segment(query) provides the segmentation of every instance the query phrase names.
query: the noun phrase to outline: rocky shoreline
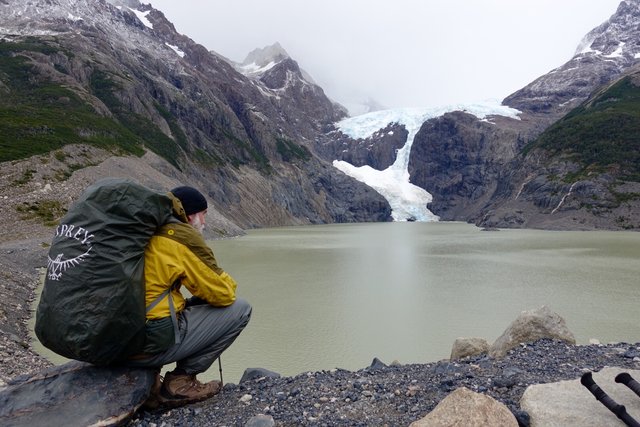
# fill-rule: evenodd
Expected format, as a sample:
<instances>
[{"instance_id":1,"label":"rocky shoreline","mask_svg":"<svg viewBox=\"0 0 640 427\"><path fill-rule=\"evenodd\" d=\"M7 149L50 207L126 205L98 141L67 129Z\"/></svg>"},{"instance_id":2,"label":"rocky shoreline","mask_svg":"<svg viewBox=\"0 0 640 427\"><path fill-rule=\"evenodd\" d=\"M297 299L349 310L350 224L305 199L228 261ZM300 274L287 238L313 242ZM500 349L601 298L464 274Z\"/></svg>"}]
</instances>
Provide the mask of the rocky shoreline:
<instances>
[{"instance_id":1,"label":"rocky shoreline","mask_svg":"<svg viewBox=\"0 0 640 427\"><path fill-rule=\"evenodd\" d=\"M183 408L152 413L141 412L130 422L130 426L194 425L227 426L244 426L254 417L262 415L271 416L277 425L360 426L407 426L432 411L439 402L460 386L490 396L508 407L521 425L528 425L528 415L520 409L519 402L528 385L580 378L584 371L598 371L607 365L632 369L640 367L633 359L638 352L638 345L623 344L576 346L553 340L542 340L514 349L501 359L490 358L486 355L466 358L462 360L397 366L373 366L354 372L339 370L304 373L294 377L280 378L263 378L225 386L222 394L210 400ZM599 405L594 398L593 405Z\"/></svg>"},{"instance_id":2,"label":"rocky shoreline","mask_svg":"<svg viewBox=\"0 0 640 427\"><path fill-rule=\"evenodd\" d=\"M521 425L529 425L529 416L519 406L520 399L529 385L577 379L586 371L598 371L607 366L640 369L640 343L573 345L557 340L544 339L531 343L523 344L509 351L504 357L494 358L485 354L456 360L445 360L432 363L388 366L377 360L369 367L353 372L340 369L305 373L292 377L273 377L265 376L235 384L227 384L221 394L207 401L181 408L150 412L140 411L129 421L128 426L210 425L221 426L266 425L314 425L384 426L407 425L422 418L450 393L460 387L489 396L506 405ZM38 281L38 268L46 266L46 238L33 237L27 240L0 243L0 269L3 279L0 285L0 295L4 302L0 312L0 387L16 376L35 372L52 365L49 361L35 353L32 348L27 326Z\"/></svg>"}]
</instances>

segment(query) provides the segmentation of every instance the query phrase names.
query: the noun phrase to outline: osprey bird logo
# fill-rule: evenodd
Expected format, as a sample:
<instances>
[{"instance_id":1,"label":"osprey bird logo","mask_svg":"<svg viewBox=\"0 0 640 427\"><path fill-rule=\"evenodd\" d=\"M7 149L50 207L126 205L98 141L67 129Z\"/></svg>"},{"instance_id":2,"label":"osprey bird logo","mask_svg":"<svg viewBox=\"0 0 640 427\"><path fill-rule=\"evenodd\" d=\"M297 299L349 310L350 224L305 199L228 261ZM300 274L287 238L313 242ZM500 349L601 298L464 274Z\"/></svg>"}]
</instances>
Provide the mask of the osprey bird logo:
<instances>
[{"instance_id":1,"label":"osprey bird logo","mask_svg":"<svg viewBox=\"0 0 640 427\"><path fill-rule=\"evenodd\" d=\"M73 258L67 259L63 259L64 254L62 253L59 254L53 259L48 255L47 270L48 278L55 281L59 280L63 273L68 269L76 266L80 264L89 254L92 248L90 246L89 249L84 253Z\"/></svg>"}]
</instances>

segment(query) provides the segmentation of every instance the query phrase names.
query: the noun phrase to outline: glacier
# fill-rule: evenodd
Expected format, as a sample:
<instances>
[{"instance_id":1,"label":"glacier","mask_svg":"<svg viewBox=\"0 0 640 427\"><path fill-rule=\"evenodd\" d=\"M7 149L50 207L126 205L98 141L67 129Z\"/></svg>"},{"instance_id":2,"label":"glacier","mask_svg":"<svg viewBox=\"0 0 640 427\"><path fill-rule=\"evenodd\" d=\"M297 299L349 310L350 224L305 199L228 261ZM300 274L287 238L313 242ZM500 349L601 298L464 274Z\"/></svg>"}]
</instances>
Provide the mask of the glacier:
<instances>
[{"instance_id":1,"label":"glacier","mask_svg":"<svg viewBox=\"0 0 640 427\"><path fill-rule=\"evenodd\" d=\"M405 126L408 133L407 140L404 146L398 150L395 162L385 170L377 170L367 165L357 167L345 161L334 160L333 165L342 172L370 186L384 197L390 205L392 210L392 220L397 221L438 221L439 217L427 209L427 204L432 201L432 195L425 190L410 183L410 177L408 167L411 149L415 136L424 122L432 118L438 117L448 112L461 111L474 115L479 119L487 121L487 116L498 115L518 119L521 112L510 107L502 105L499 101L492 100L477 103L431 108L403 108L378 111L344 119L336 124L340 131L354 139L364 139L391 123L398 123Z\"/></svg>"}]
</instances>

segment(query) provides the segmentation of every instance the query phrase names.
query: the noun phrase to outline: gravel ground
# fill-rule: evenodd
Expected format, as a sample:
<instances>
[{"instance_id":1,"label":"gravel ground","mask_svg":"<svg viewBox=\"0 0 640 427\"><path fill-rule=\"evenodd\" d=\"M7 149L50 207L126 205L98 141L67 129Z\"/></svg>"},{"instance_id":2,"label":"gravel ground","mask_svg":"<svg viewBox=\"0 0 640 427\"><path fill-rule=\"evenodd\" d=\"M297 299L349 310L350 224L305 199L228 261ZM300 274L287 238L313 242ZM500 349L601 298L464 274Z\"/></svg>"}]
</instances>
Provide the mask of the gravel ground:
<instances>
[{"instance_id":1,"label":"gravel ground","mask_svg":"<svg viewBox=\"0 0 640 427\"><path fill-rule=\"evenodd\" d=\"M520 410L518 403L527 385L579 378L584 371L597 371L606 366L614 366L639 369L640 343L578 346L574 346L558 341L542 340L513 349L506 357L498 360L485 356L468 358L457 362L442 361L436 363L381 367L371 367L354 372L342 370L324 371L283 378L265 378L244 382L239 385L227 384L221 394L207 401L177 409L149 413L141 411L128 426L243 426L253 417L261 414L273 417L276 425L359 426L405 426L423 417L435 407L437 403L458 387L464 386L474 391L484 393L506 404L522 425L528 425L528 415Z\"/></svg>"}]
</instances>

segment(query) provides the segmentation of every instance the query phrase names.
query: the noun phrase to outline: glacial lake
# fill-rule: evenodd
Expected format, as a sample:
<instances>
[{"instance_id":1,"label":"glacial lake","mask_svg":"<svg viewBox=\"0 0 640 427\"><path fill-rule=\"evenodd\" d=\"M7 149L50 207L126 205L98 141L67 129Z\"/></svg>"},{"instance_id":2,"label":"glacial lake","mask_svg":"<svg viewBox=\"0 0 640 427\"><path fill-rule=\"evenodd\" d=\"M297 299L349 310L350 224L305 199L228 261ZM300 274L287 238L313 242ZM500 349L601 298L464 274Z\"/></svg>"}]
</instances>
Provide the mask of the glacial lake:
<instances>
[{"instance_id":1,"label":"glacial lake","mask_svg":"<svg viewBox=\"0 0 640 427\"><path fill-rule=\"evenodd\" d=\"M246 367L261 367L287 375L337 368L356 370L367 367L376 356L388 365L395 360L401 363L426 363L448 358L456 337L483 337L491 344L522 311L546 305L566 319L579 344L586 344L592 337L604 343L616 341L640 342L640 232L570 232L523 230L482 231L473 225L461 223L394 222L293 227L251 230L243 237L210 242L220 266L238 281L238 294L254 306L251 322L222 358L225 382L238 382ZM219 377L217 361L203 377L213 379Z\"/></svg>"}]
</instances>

